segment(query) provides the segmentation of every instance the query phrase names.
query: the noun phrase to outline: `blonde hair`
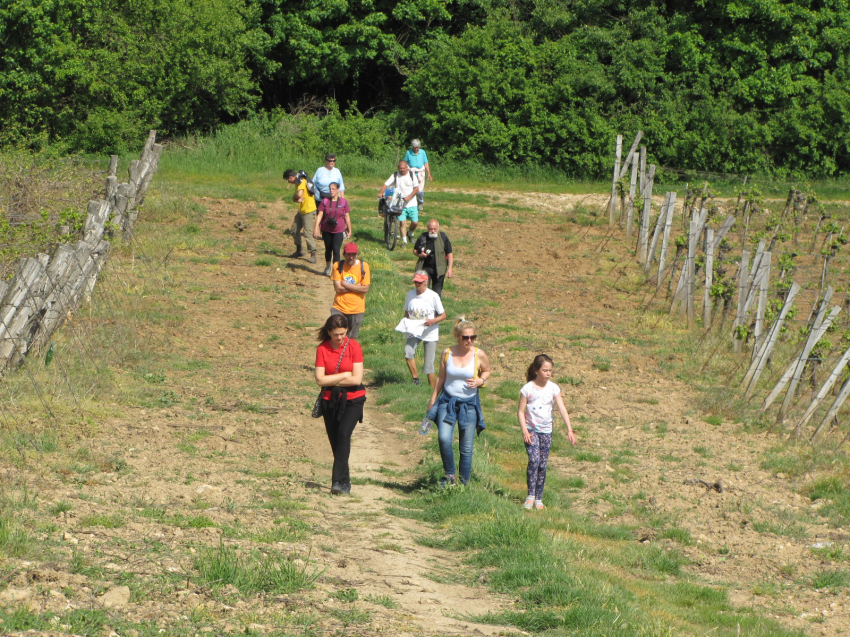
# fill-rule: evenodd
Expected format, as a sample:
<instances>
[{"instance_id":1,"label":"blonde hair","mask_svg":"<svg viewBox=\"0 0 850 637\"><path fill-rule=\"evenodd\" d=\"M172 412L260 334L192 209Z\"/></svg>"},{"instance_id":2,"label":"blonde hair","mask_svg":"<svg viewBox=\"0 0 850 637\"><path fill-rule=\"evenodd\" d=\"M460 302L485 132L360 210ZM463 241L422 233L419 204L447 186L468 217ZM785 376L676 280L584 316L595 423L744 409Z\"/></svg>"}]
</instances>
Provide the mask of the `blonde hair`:
<instances>
[{"instance_id":1,"label":"blonde hair","mask_svg":"<svg viewBox=\"0 0 850 637\"><path fill-rule=\"evenodd\" d=\"M455 320L453 327L452 332L456 339L460 337L462 331L468 329L476 330L475 326L473 322L468 321L463 315Z\"/></svg>"}]
</instances>

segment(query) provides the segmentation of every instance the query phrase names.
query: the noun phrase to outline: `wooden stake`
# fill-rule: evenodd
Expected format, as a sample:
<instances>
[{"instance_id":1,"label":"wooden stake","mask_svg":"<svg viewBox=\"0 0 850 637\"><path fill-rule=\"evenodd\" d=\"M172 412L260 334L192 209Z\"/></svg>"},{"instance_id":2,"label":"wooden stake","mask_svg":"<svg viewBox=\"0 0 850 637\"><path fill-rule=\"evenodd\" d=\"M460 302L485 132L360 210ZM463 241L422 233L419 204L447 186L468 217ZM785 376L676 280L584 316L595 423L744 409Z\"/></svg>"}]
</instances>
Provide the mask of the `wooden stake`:
<instances>
[{"instance_id":1,"label":"wooden stake","mask_svg":"<svg viewBox=\"0 0 850 637\"><path fill-rule=\"evenodd\" d=\"M636 153L638 146L644 132L639 130L634 140L626 157L625 162L620 171L619 179L623 179L630 164L636 164Z\"/></svg>"},{"instance_id":2,"label":"wooden stake","mask_svg":"<svg viewBox=\"0 0 850 637\"><path fill-rule=\"evenodd\" d=\"M803 430L817 409L831 390L850 360L850 349L849 347L838 360L831 373L803 415L792 433L792 437L797 437L801 435ZM819 436L824 426L823 422L816 430L809 441L815 441Z\"/></svg>"},{"instance_id":3,"label":"wooden stake","mask_svg":"<svg viewBox=\"0 0 850 637\"><path fill-rule=\"evenodd\" d=\"M689 329L693 329L695 325L695 309L694 305L695 287L695 263L699 221L695 219L692 219L690 228L689 239L687 275L687 317Z\"/></svg>"},{"instance_id":4,"label":"wooden stake","mask_svg":"<svg viewBox=\"0 0 850 637\"><path fill-rule=\"evenodd\" d=\"M754 358L742 384L746 389L745 397L748 401L771 355L777 341L786 317L792 307L794 299L801 289L800 285L796 283L792 283L781 312L770 331L762 346Z\"/></svg>"},{"instance_id":5,"label":"wooden stake","mask_svg":"<svg viewBox=\"0 0 850 637\"><path fill-rule=\"evenodd\" d=\"M706 232L706 251L705 274L705 285L703 309L703 317L704 329L709 329L711 325L711 313L712 309L711 294L710 294L713 283L714 240L714 231L710 227Z\"/></svg>"},{"instance_id":6,"label":"wooden stake","mask_svg":"<svg viewBox=\"0 0 850 637\"><path fill-rule=\"evenodd\" d=\"M811 439L815 440L821 433L828 423L829 424L835 418L838 412L850 393L850 378L848 378L842 386L832 405Z\"/></svg>"},{"instance_id":7,"label":"wooden stake","mask_svg":"<svg viewBox=\"0 0 850 637\"><path fill-rule=\"evenodd\" d=\"M667 214L665 222L661 252L659 258L659 265L657 281L657 290L661 286L663 278L663 274L667 259L672 223L674 215L674 211L677 194L676 192L671 192L668 204Z\"/></svg>"},{"instance_id":8,"label":"wooden stake","mask_svg":"<svg viewBox=\"0 0 850 637\"><path fill-rule=\"evenodd\" d=\"M646 278L649 276L654 256L666 217L671 193L666 193L658 216L656 222L651 243L649 248L644 270Z\"/></svg>"},{"instance_id":9,"label":"wooden stake","mask_svg":"<svg viewBox=\"0 0 850 637\"><path fill-rule=\"evenodd\" d=\"M638 170L638 162L632 161L628 204L626 226L626 239L627 243L630 243L632 238L632 230L635 206L636 186Z\"/></svg>"},{"instance_id":10,"label":"wooden stake","mask_svg":"<svg viewBox=\"0 0 850 637\"><path fill-rule=\"evenodd\" d=\"M651 208L651 200L654 181L655 169L655 165L650 165L646 184L642 191L644 203L639 231L639 264L646 264L648 244L648 237Z\"/></svg>"},{"instance_id":11,"label":"wooden stake","mask_svg":"<svg viewBox=\"0 0 850 637\"><path fill-rule=\"evenodd\" d=\"M622 149L622 135L617 135L616 142L615 162L613 174L611 198L609 204L609 225L614 225L615 221L615 217L617 196L617 186L619 179Z\"/></svg>"},{"instance_id":12,"label":"wooden stake","mask_svg":"<svg viewBox=\"0 0 850 637\"><path fill-rule=\"evenodd\" d=\"M758 301L754 331L754 338L753 351L754 355L759 350L764 329L764 320L766 309L771 258L771 252L765 252L760 263L760 269L764 270L760 278Z\"/></svg>"},{"instance_id":13,"label":"wooden stake","mask_svg":"<svg viewBox=\"0 0 850 637\"><path fill-rule=\"evenodd\" d=\"M737 309L735 321L733 325L733 347L735 353L740 353L742 346L742 340L738 338L735 332L739 326L743 325L745 316L744 313L744 305L747 292L747 282L749 258L749 251L743 250L739 272L738 299Z\"/></svg>"},{"instance_id":14,"label":"wooden stake","mask_svg":"<svg viewBox=\"0 0 850 637\"><path fill-rule=\"evenodd\" d=\"M802 353L796 362L794 371L789 381L788 387L784 399L777 416L777 422L782 422L785 418L793 400L798 385L811 351L820 340L841 310L841 307L835 306L826 319L821 318L822 323L818 328L814 328L810 334ZM819 315L821 317L826 310L826 305L825 303Z\"/></svg>"}]
</instances>

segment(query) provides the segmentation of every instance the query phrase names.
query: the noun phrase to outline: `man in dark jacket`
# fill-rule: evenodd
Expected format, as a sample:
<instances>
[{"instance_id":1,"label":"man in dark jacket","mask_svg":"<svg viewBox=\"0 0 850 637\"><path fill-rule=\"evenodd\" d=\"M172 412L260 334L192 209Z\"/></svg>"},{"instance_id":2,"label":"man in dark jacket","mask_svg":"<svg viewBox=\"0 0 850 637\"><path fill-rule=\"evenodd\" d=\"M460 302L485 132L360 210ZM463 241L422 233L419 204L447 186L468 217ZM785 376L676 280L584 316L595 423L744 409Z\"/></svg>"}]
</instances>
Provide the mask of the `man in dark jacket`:
<instances>
[{"instance_id":1,"label":"man in dark jacket","mask_svg":"<svg viewBox=\"0 0 850 637\"><path fill-rule=\"evenodd\" d=\"M414 253L419 259L416 266L416 270L423 270L428 272L431 290L441 296L445 276L451 278L453 273L453 251L452 246L446 234L440 231L439 222L435 219L430 219L427 225L428 231L420 235L414 246Z\"/></svg>"}]
</instances>

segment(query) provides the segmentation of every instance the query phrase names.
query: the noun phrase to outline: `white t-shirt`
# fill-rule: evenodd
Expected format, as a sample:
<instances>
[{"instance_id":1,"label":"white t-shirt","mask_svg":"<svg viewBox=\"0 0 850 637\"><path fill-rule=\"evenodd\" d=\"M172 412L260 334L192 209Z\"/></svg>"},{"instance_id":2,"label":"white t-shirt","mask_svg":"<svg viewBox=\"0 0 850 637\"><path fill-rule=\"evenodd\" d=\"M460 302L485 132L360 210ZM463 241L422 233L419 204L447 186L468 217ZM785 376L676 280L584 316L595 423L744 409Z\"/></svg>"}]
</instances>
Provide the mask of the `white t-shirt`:
<instances>
[{"instance_id":1,"label":"white t-shirt","mask_svg":"<svg viewBox=\"0 0 850 637\"><path fill-rule=\"evenodd\" d=\"M409 318L422 320L425 319L432 319L439 315L443 314L444 310L440 297L430 289L426 289L421 295L417 295L415 289L408 291L404 307ZM430 342L439 340L438 328L439 324L435 324L424 329L421 340Z\"/></svg>"},{"instance_id":2,"label":"white t-shirt","mask_svg":"<svg viewBox=\"0 0 850 637\"><path fill-rule=\"evenodd\" d=\"M389 187L396 186L395 195L402 198L405 198L410 196L414 188L419 187L419 182L417 177L412 171L408 171L408 174L403 176L399 173L397 179L394 172L383 185Z\"/></svg>"},{"instance_id":3,"label":"white t-shirt","mask_svg":"<svg viewBox=\"0 0 850 637\"><path fill-rule=\"evenodd\" d=\"M526 426L529 431L547 434L553 431L553 412L554 398L561 393L559 386L549 380L542 389L533 382L529 382L523 386L520 393L527 398L526 417Z\"/></svg>"}]
</instances>

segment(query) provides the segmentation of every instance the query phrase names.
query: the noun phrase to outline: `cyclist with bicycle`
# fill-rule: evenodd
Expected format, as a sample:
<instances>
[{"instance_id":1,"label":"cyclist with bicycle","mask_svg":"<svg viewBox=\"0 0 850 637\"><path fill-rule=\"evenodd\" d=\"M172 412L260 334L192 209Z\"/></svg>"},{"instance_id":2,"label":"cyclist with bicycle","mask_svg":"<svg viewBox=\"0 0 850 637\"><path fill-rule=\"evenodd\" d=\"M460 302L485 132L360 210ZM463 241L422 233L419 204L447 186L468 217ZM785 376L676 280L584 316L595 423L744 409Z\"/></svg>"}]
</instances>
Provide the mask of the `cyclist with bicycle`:
<instances>
[{"instance_id":1,"label":"cyclist with bicycle","mask_svg":"<svg viewBox=\"0 0 850 637\"><path fill-rule=\"evenodd\" d=\"M401 207L402 211L398 218L400 223L400 230L404 244L408 244L408 237L406 233L407 220L410 220L411 224L410 230L411 234L415 231L418 221L418 207L409 203L415 199L419 190L419 180L411 170L407 162L403 160L398 163L398 170L391 175L382 186L379 192L379 198L383 198L387 188L394 187L393 197L389 208Z\"/></svg>"},{"instance_id":2,"label":"cyclist with bicycle","mask_svg":"<svg viewBox=\"0 0 850 637\"><path fill-rule=\"evenodd\" d=\"M425 176L426 172L429 181L433 181L426 151L421 149L421 143L419 139L413 139L411 142L411 149L408 150L403 158L408 164L411 170L419 178L420 186L417 196L418 209L421 213L424 209L424 196Z\"/></svg>"}]
</instances>

